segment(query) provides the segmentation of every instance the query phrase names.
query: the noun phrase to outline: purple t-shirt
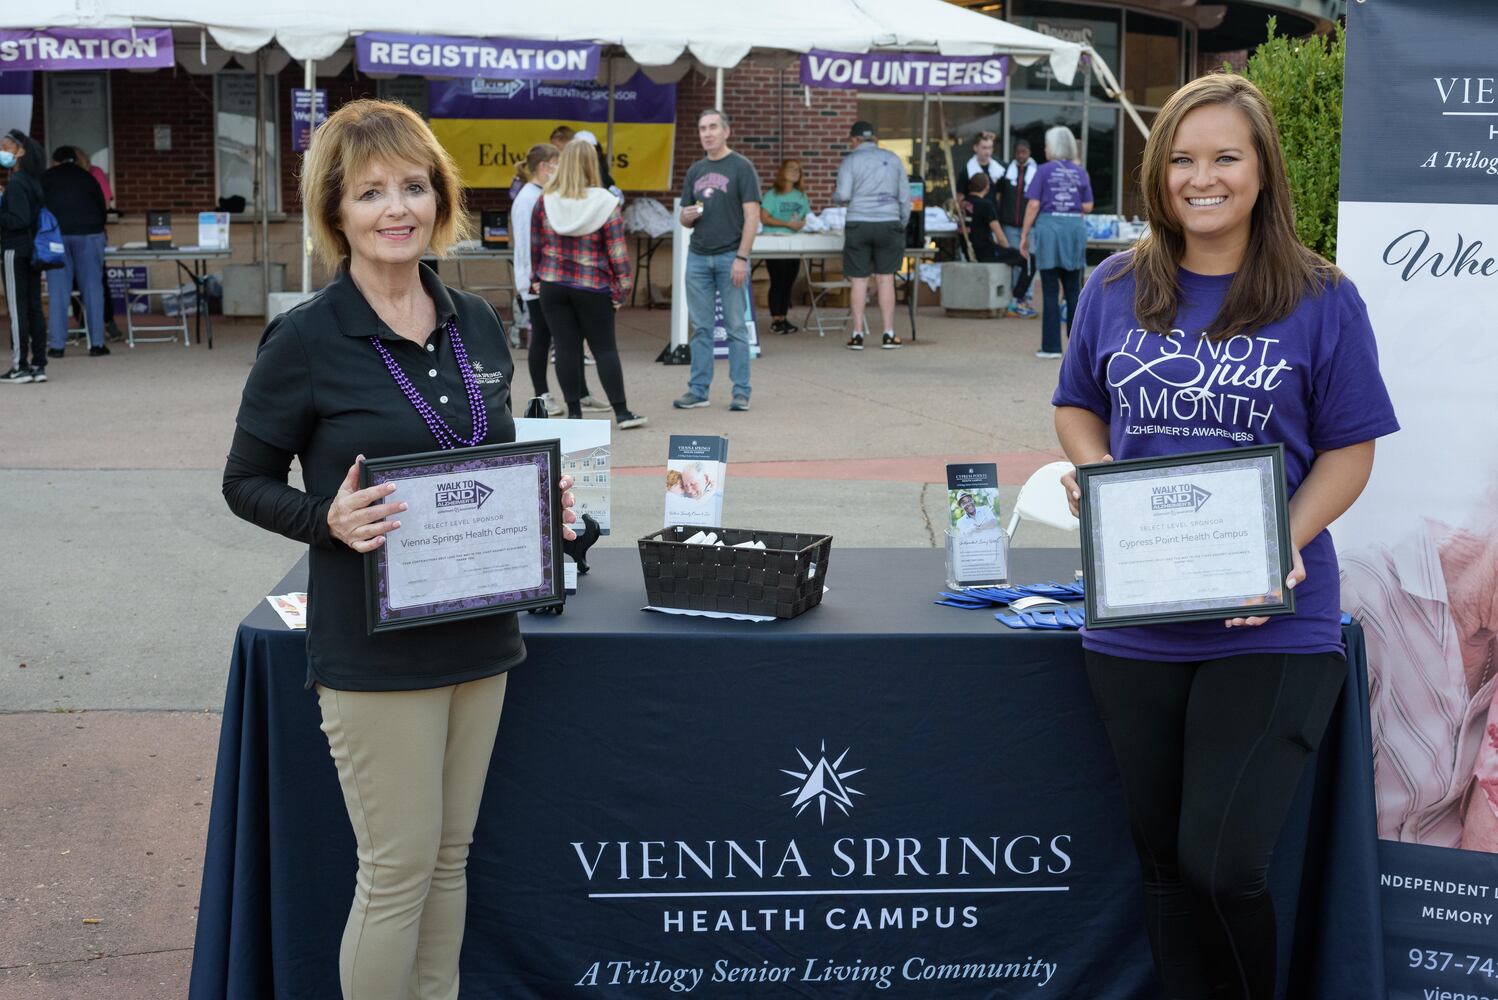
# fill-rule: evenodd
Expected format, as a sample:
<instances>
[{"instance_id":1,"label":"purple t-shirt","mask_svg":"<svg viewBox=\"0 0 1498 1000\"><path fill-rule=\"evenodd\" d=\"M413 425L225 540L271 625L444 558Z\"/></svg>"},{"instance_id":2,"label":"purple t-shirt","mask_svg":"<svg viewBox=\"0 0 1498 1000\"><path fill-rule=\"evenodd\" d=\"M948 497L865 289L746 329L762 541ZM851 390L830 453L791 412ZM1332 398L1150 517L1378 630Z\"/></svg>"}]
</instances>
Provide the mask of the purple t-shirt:
<instances>
[{"instance_id":1,"label":"purple t-shirt","mask_svg":"<svg viewBox=\"0 0 1498 1000\"><path fill-rule=\"evenodd\" d=\"M1133 312L1134 276L1106 283L1127 257L1119 253L1099 266L1080 294L1052 405L1088 409L1108 424L1111 456L1121 460L1279 443L1284 445L1288 494L1293 495L1306 476L1318 452L1342 448L1395 432L1399 427L1378 368L1375 341L1365 305L1348 278L1304 299L1291 315L1254 332L1214 342L1201 335L1220 309L1233 275L1205 276L1180 270L1181 300L1174 328L1168 337L1142 330ZM1331 535L1324 530L1301 551L1307 578L1295 589L1296 614L1275 617L1262 626L1227 629L1220 620L1082 631L1084 647L1101 653L1145 659L1188 661L1238 654L1341 652L1339 572Z\"/></svg>"},{"instance_id":2,"label":"purple t-shirt","mask_svg":"<svg viewBox=\"0 0 1498 1000\"><path fill-rule=\"evenodd\" d=\"M1040 165L1025 191L1026 199L1039 200L1041 213L1080 213L1082 204L1095 201L1088 173L1078 164L1064 160L1052 160Z\"/></svg>"}]
</instances>

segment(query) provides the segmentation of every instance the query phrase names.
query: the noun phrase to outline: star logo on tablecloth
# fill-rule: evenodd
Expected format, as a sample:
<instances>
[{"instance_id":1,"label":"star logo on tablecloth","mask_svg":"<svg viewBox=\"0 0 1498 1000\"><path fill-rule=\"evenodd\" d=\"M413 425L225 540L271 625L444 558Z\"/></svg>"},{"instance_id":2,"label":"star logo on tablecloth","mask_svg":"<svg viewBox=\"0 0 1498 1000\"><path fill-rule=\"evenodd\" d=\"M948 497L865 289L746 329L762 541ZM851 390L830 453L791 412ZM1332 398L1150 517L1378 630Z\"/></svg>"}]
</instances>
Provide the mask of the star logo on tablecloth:
<instances>
[{"instance_id":1,"label":"star logo on tablecloth","mask_svg":"<svg viewBox=\"0 0 1498 1000\"><path fill-rule=\"evenodd\" d=\"M471 366L472 370L476 372L482 372L486 369L481 361L472 361Z\"/></svg>"},{"instance_id":2,"label":"star logo on tablecloth","mask_svg":"<svg viewBox=\"0 0 1498 1000\"><path fill-rule=\"evenodd\" d=\"M792 806L798 816L815 800L821 821L825 826L826 808L829 800L847 816L853 804L851 796L865 794L847 785L845 781L866 769L840 770L851 748L846 749L833 761L829 761L824 740L821 744L818 758L815 763L797 748L796 752L805 767L805 772L781 768L781 772L796 779L801 783L781 796L796 796Z\"/></svg>"}]
</instances>

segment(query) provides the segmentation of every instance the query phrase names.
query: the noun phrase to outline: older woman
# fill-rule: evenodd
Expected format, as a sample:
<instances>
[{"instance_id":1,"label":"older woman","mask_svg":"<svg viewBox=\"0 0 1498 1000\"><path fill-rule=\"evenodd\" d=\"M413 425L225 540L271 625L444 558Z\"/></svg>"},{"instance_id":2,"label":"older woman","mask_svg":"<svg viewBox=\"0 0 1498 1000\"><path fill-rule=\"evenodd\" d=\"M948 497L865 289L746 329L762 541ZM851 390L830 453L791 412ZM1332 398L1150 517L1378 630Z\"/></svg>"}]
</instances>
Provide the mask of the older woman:
<instances>
[{"instance_id":1,"label":"older woman","mask_svg":"<svg viewBox=\"0 0 1498 1000\"><path fill-rule=\"evenodd\" d=\"M467 858L506 688L506 672L526 657L516 618L509 613L374 635L366 634L362 556L399 531L405 504L389 499L394 485L358 488L361 459L514 440L508 404L513 366L501 323L491 306L476 296L447 288L419 258L448 250L470 228L456 166L424 122L402 104L362 100L342 106L320 129L302 170L302 194L318 256L336 272L321 293L269 323L243 394L222 490L237 515L310 546L308 669L357 842L358 873L338 964L344 1000L453 1000L458 994L458 963L465 919ZM286 483L292 458L299 458L305 492Z\"/></svg>"},{"instance_id":2,"label":"older woman","mask_svg":"<svg viewBox=\"0 0 1498 1000\"><path fill-rule=\"evenodd\" d=\"M1061 320L1058 286L1064 289L1068 310L1075 312L1080 291L1082 273L1085 268L1086 230L1082 216L1092 211L1094 202L1090 179L1080 163L1077 141L1068 128L1056 125L1045 133L1046 162L1037 169L1025 192L1028 202L1021 234L1020 252L1031 255L1031 266L1040 273L1043 294L1042 345L1036 357L1053 359L1062 357Z\"/></svg>"}]
</instances>

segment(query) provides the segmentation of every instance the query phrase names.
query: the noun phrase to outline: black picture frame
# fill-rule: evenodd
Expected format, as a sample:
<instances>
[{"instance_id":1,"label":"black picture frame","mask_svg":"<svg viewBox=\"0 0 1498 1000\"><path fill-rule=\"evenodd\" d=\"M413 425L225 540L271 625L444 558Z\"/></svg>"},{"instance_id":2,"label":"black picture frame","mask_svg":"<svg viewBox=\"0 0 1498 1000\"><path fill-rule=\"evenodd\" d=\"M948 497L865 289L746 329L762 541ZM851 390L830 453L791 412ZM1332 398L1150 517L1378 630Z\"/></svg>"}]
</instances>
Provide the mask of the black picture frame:
<instances>
[{"instance_id":1,"label":"black picture frame","mask_svg":"<svg viewBox=\"0 0 1498 1000\"><path fill-rule=\"evenodd\" d=\"M1295 613L1294 592L1283 583L1293 564L1289 522L1283 445L1275 444L1180 454L1163 457L1091 464L1078 466L1081 549L1085 582L1084 612L1086 628L1093 629ZM1111 481L1150 479L1152 473L1160 473L1159 479L1180 478L1197 469L1202 474L1227 471L1246 466L1257 466L1262 473L1262 523L1234 525L1235 530L1263 531L1266 543L1266 569L1274 566L1270 587L1265 593L1218 600L1185 595L1179 600L1152 602L1148 611L1115 611L1107 605L1106 559L1099 564L1099 548L1110 540L1097 537L1102 530L1101 487ZM1167 508L1151 512L1166 517L1188 517L1184 511ZM1159 497L1172 505L1181 493ZM1194 515L1208 501L1195 499Z\"/></svg>"},{"instance_id":2,"label":"black picture frame","mask_svg":"<svg viewBox=\"0 0 1498 1000\"><path fill-rule=\"evenodd\" d=\"M560 440L551 439L417 453L366 460L360 467L360 489L385 483L437 477L457 477L456 482L471 482L475 474L533 464L540 478L536 501L542 577L542 585L515 591L471 595L428 604L395 606L390 603L389 550L399 542L399 530L386 535L386 544L364 554L367 630L371 634L490 615L561 606L565 603L563 568ZM472 500L467 499L464 490L435 490L431 504L449 507L444 515L481 509L487 497L474 488ZM415 509L398 517L405 522L420 513ZM399 487L392 498L402 499Z\"/></svg>"}]
</instances>

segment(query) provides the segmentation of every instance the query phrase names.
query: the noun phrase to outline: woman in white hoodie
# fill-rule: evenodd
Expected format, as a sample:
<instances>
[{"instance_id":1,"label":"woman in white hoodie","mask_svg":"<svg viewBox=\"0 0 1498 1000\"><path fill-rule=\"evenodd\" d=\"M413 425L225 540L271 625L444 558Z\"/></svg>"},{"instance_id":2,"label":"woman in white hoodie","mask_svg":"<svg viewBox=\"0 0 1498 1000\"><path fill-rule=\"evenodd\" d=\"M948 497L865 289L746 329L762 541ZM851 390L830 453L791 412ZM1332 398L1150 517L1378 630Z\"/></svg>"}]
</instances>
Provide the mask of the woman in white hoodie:
<instances>
[{"instance_id":1,"label":"woman in white hoodie","mask_svg":"<svg viewBox=\"0 0 1498 1000\"><path fill-rule=\"evenodd\" d=\"M648 421L627 408L622 368L616 343L614 313L627 298L633 281L619 203L613 194L601 187L596 155L590 143L574 140L564 148L556 175L547 183L532 215L530 256L532 291L537 294L556 348L557 370L569 417L582 417L581 356L584 340L591 349L598 375L621 430L644 426Z\"/></svg>"}]
</instances>

